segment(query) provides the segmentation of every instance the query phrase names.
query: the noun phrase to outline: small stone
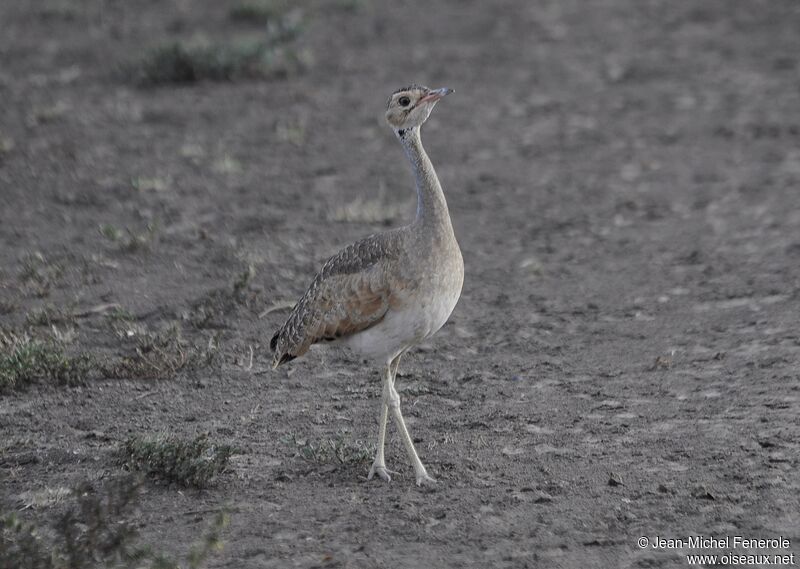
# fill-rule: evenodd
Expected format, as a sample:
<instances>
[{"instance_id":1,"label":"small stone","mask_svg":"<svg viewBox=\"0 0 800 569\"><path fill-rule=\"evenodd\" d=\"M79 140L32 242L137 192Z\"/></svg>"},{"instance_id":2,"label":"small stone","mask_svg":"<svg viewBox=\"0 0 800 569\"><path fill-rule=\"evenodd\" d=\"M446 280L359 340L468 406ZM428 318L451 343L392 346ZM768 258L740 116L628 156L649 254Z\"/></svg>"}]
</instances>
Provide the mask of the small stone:
<instances>
[{"instance_id":1,"label":"small stone","mask_svg":"<svg viewBox=\"0 0 800 569\"><path fill-rule=\"evenodd\" d=\"M716 498L709 489L704 484L695 488L692 492L692 496L697 499L711 500L715 500Z\"/></svg>"},{"instance_id":2,"label":"small stone","mask_svg":"<svg viewBox=\"0 0 800 569\"><path fill-rule=\"evenodd\" d=\"M94 430L86 433L85 438L90 439L104 440L109 440L109 437L102 431Z\"/></svg>"},{"instance_id":3,"label":"small stone","mask_svg":"<svg viewBox=\"0 0 800 569\"><path fill-rule=\"evenodd\" d=\"M622 479L620 475L610 471L609 476L608 485L611 486L622 486L624 485L622 481Z\"/></svg>"}]
</instances>

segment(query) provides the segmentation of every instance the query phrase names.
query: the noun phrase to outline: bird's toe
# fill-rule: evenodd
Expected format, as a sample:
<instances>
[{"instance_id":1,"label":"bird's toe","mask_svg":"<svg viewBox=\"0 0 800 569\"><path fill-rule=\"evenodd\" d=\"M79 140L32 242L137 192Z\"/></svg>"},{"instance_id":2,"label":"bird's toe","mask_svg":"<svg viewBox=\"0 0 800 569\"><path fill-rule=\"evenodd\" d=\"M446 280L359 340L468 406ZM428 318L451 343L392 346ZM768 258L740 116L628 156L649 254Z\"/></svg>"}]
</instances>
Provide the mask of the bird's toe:
<instances>
[{"instance_id":1,"label":"bird's toe","mask_svg":"<svg viewBox=\"0 0 800 569\"><path fill-rule=\"evenodd\" d=\"M417 486L432 485L436 483L436 479L428 475L426 471L421 471L416 474L416 482Z\"/></svg>"},{"instance_id":2,"label":"bird's toe","mask_svg":"<svg viewBox=\"0 0 800 569\"><path fill-rule=\"evenodd\" d=\"M373 464L369 472L368 476L368 480L370 480L377 474L379 478L386 482L390 482L391 478L390 474L397 474L394 472L389 470L383 465L379 465Z\"/></svg>"}]
</instances>

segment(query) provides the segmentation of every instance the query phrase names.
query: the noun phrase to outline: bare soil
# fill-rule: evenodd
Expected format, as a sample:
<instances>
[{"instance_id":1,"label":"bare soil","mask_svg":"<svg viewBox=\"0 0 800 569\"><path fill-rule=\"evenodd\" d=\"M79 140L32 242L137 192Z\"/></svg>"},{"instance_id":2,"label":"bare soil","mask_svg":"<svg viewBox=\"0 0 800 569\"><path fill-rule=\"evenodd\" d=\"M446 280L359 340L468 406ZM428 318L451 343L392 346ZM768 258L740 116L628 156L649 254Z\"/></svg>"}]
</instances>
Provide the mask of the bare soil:
<instances>
[{"instance_id":1,"label":"bare soil","mask_svg":"<svg viewBox=\"0 0 800 569\"><path fill-rule=\"evenodd\" d=\"M238 448L231 470L202 492L149 483L139 512L142 535L171 551L184 552L219 507L232 511L223 551L210 567L684 567L684 552L636 547L639 536L683 538L689 535L787 537L800 555L800 329L800 6L788 0L460 2L341 2L309 4L298 46L314 56L306 73L139 88L120 69L160 42L203 35L219 42L253 33L252 26L228 18L228 2L58 1L0 4L0 318L4 327L22 330L33 310L51 306L81 315L37 330L67 334L69 351L108 359L130 354L135 336L176 324L188 344L216 351L212 361L148 379L95 378L75 387L39 383L0 396L0 504L18 509L21 495L108 477L121 470L113 453L128 436L166 433L189 437L200 433ZM369 449L377 435L379 372L342 351L319 349L273 373L269 366L268 339L325 258L355 238L407 221L415 209L412 182L401 149L381 118L388 93L413 81L457 90L436 108L423 136L446 192L467 268L463 295L450 321L431 342L403 358L398 384L409 428L437 485L420 489L391 425L387 451L388 468L399 471L390 484L365 479L371 461L355 452L341 459L302 452L338 440L354 451ZM42 503L20 514L47 521L60 504ZM120 324L96 307L115 303L131 315Z\"/></svg>"}]
</instances>

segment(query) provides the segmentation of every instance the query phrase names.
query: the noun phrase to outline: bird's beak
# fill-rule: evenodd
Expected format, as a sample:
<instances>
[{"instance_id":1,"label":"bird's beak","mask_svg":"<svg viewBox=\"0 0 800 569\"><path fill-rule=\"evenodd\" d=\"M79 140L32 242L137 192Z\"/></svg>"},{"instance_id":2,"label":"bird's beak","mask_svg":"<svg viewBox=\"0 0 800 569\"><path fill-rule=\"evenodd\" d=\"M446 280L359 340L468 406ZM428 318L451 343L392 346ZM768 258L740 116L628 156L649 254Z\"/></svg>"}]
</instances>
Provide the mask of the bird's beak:
<instances>
[{"instance_id":1,"label":"bird's beak","mask_svg":"<svg viewBox=\"0 0 800 569\"><path fill-rule=\"evenodd\" d=\"M450 93L454 92L454 90L449 88L443 88L431 90L424 96L418 101L418 104L435 102L439 100Z\"/></svg>"}]
</instances>

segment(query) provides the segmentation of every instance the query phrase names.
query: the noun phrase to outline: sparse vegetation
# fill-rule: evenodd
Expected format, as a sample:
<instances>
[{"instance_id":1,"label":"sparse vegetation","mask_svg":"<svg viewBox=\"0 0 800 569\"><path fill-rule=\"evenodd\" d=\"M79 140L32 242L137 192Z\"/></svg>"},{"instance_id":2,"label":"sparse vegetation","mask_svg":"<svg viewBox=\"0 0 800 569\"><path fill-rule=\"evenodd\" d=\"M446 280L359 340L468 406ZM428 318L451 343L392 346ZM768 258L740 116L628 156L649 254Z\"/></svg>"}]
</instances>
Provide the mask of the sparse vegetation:
<instances>
[{"instance_id":1,"label":"sparse vegetation","mask_svg":"<svg viewBox=\"0 0 800 569\"><path fill-rule=\"evenodd\" d=\"M242 170L242 164L234 157L228 154L225 154L215 160L212 166L213 171L222 174L231 175L240 173Z\"/></svg>"},{"instance_id":2,"label":"sparse vegetation","mask_svg":"<svg viewBox=\"0 0 800 569\"><path fill-rule=\"evenodd\" d=\"M380 186L377 196L369 198L359 196L354 200L335 209L329 217L333 221L353 223L382 223L387 224L399 218L411 208L408 202L388 202L385 197L385 188Z\"/></svg>"},{"instance_id":3,"label":"sparse vegetation","mask_svg":"<svg viewBox=\"0 0 800 569\"><path fill-rule=\"evenodd\" d=\"M380 3L369 0L260 0L198 1L6 0L0 7L0 327L68 357L87 352L96 363L79 389L40 378L0 393L0 569L148 569L191 566L187 554L228 500L236 509L222 552L206 559L208 569L439 567L679 566L685 552L636 547L631 537L697 531L800 539L798 373L800 294L800 63L799 2L524 2ZM354 241L413 220L416 193L402 145L383 117L390 92L414 82L457 89L438 104L421 132L443 187L466 264L462 296L446 326L401 358L395 387L419 457L439 483L419 487L400 432L388 417L385 462L393 481L367 480L382 407L381 372L346 345L321 345L273 371L269 342L329 256ZM162 433L190 440L208 430L208 440L242 450L204 491L134 473L145 482L122 516L97 523L82 513L75 485L88 476L99 499L111 477L126 473L116 453L129 437ZM303 9L307 26L275 51L318 57L306 73L255 62L255 78L201 79L144 83L141 69L158 47L174 45L201 57L245 43L268 43L270 19L251 9L234 17L232 7L259 3ZM128 254L129 230L143 233L151 220L159 226L149 243ZM158 352L150 346L175 322L183 338ZM374 283L339 275L364 301ZM63 531L54 527L72 506L77 522ZM452 276L445 265L432 263L428 277ZM97 548L120 536L117 556ZM75 324L51 322L72 307ZM797 553L795 548L738 553ZM259 272L248 284L247 262ZM437 238L417 250L423 258Z\"/></svg>"},{"instance_id":4,"label":"sparse vegetation","mask_svg":"<svg viewBox=\"0 0 800 569\"><path fill-rule=\"evenodd\" d=\"M37 12L38 17L45 21L50 21L54 20L59 21L74 21L80 16L75 6L71 3L66 1L58 1L60 2L44 3L45 5L38 7Z\"/></svg>"},{"instance_id":5,"label":"sparse vegetation","mask_svg":"<svg viewBox=\"0 0 800 569\"><path fill-rule=\"evenodd\" d=\"M299 438L293 433L284 436L282 441L291 448L295 455L309 462L320 464L360 465L369 463L373 458L376 448L375 444L360 440L354 440L349 432L345 430L339 430L335 437L327 438L312 442L304 438Z\"/></svg>"},{"instance_id":6,"label":"sparse vegetation","mask_svg":"<svg viewBox=\"0 0 800 569\"><path fill-rule=\"evenodd\" d=\"M264 36L254 39L240 40L226 44L203 41L185 42L177 41L150 48L136 66L133 75L140 85L155 85L189 83L204 81L232 81L245 78L261 78L280 77L301 71L307 67L310 58L307 52L289 44L302 31L302 18L299 11L292 11L270 20Z\"/></svg>"},{"instance_id":7,"label":"sparse vegetation","mask_svg":"<svg viewBox=\"0 0 800 569\"><path fill-rule=\"evenodd\" d=\"M49 507L61 503L67 498L72 495L72 490L65 487L57 486L59 487L45 488L34 491L25 491L19 495L20 509L36 509Z\"/></svg>"},{"instance_id":8,"label":"sparse vegetation","mask_svg":"<svg viewBox=\"0 0 800 569\"><path fill-rule=\"evenodd\" d=\"M10 153L15 147L15 143L13 139L5 136L0 131L0 160L5 155Z\"/></svg>"},{"instance_id":9,"label":"sparse vegetation","mask_svg":"<svg viewBox=\"0 0 800 569\"><path fill-rule=\"evenodd\" d=\"M159 332L144 332L135 336L136 343L132 354L106 366L106 372L113 377L132 379L163 379L173 377L182 370L203 367L211 364L216 354L216 345L212 340L205 349L191 344L183 338L180 328L176 323Z\"/></svg>"},{"instance_id":10,"label":"sparse vegetation","mask_svg":"<svg viewBox=\"0 0 800 569\"><path fill-rule=\"evenodd\" d=\"M47 256L37 251L23 255L19 262L18 279L21 284L21 288L25 293L41 298L48 297L54 288L65 288L71 285L93 283L96 278L92 271L92 262L86 257L69 253L65 251Z\"/></svg>"},{"instance_id":11,"label":"sparse vegetation","mask_svg":"<svg viewBox=\"0 0 800 569\"><path fill-rule=\"evenodd\" d=\"M265 25L281 18L287 10L287 2L280 0L244 0L231 7L229 11L229 19L235 22L259 25Z\"/></svg>"},{"instance_id":12,"label":"sparse vegetation","mask_svg":"<svg viewBox=\"0 0 800 569\"><path fill-rule=\"evenodd\" d=\"M112 330L117 338L126 339L139 335L140 336L146 334L147 330L145 326L138 323L136 315L122 307L117 306L105 313L105 320L110 329Z\"/></svg>"},{"instance_id":13,"label":"sparse vegetation","mask_svg":"<svg viewBox=\"0 0 800 569\"><path fill-rule=\"evenodd\" d=\"M237 275L232 284L232 293L235 300L243 301L247 290L255 274L255 269L252 264L248 264L246 268L242 272Z\"/></svg>"},{"instance_id":14,"label":"sparse vegetation","mask_svg":"<svg viewBox=\"0 0 800 569\"><path fill-rule=\"evenodd\" d=\"M131 253L148 249L151 245L157 233L158 227L155 221L147 224L144 230L139 232L126 228L124 231L110 224L103 224L99 226L99 231L101 235L110 241L117 244L121 251Z\"/></svg>"},{"instance_id":15,"label":"sparse vegetation","mask_svg":"<svg viewBox=\"0 0 800 569\"><path fill-rule=\"evenodd\" d=\"M106 318L111 321L116 322L132 322L136 320L136 316L131 312L124 308L118 306L113 308L108 312L106 314Z\"/></svg>"},{"instance_id":16,"label":"sparse vegetation","mask_svg":"<svg viewBox=\"0 0 800 569\"><path fill-rule=\"evenodd\" d=\"M61 308L51 305L47 305L33 310L26 315L26 323L31 326L50 326L54 324L72 324L75 319L72 308Z\"/></svg>"},{"instance_id":17,"label":"sparse vegetation","mask_svg":"<svg viewBox=\"0 0 800 569\"><path fill-rule=\"evenodd\" d=\"M73 357L65 355L62 349L55 342L46 342L32 339L28 336L0 330L0 391L22 387L36 380L49 380L64 384L75 384L83 382L92 370L93 359L85 354Z\"/></svg>"},{"instance_id":18,"label":"sparse vegetation","mask_svg":"<svg viewBox=\"0 0 800 569\"><path fill-rule=\"evenodd\" d=\"M305 142L306 138L306 127L305 120L299 117L298 119L282 120L277 123L275 128L278 139L298 147L302 146Z\"/></svg>"},{"instance_id":19,"label":"sparse vegetation","mask_svg":"<svg viewBox=\"0 0 800 569\"><path fill-rule=\"evenodd\" d=\"M234 277L230 287L213 290L195 302L190 309L184 316L194 327L202 329L209 328L221 328L226 326L223 320L224 316L232 311L239 305L247 305L250 299L249 288L251 282L256 273L253 265L249 264L243 270Z\"/></svg>"},{"instance_id":20,"label":"sparse vegetation","mask_svg":"<svg viewBox=\"0 0 800 569\"><path fill-rule=\"evenodd\" d=\"M118 241L122 238L123 234L121 230L114 226L110 224L103 224L99 226L99 231L101 235L110 241Z\"/></svg>"},{"instance_id":21,"label":"sparse vegetation","mask_svg":"<svg viewBox=\"0 0 800 569\"><path fill-rule=\"evenodd\" d=\"M117 337L124 340L129 353L120 357L107 357L86 353L67 355L64 348L77 338L75 327L57 327L55 323L72 322L76 316L74 312L52 307L46 307L28 314L26 320L28 326L49 325L42 331L30 327L25 333L9 329L0 329L0 392L23 387L37 380L46 380L65 385L83 384L87 378L106 377L133 379L168 379L185 370L201 368L213 364L218 351L218 337L213 337L203 346L186 341L183 337L179 323L173 323L158 331L150 331L146 326L135 323L136 316L115 305L105 316ZM93 308L88 314L95 313ZM99 305L104 309L107 305Z\"/></svg>"},{"instance_id":22,"label":"sparse vegetation","mask_svg":"<svg viewBox=\"0 0 800 569\"><path fill-rule=\"evenodd\" d=\"M131 518L139 497L140 480L132 475L110 480L102 489L85 482L71 493L75 501L56 520L52 527L44 528L23 521L15 514L4 515L0 521L0 566L18 569L86 569L94 567L108 567L138 569L201 569L211 554L222 549L222 533L229 523L227 513L218 513L204 535L190 551L185 561L181 562L149 545L140 543L135 523Z\"/></svg>"},{"instance_id":23,"label":"sparse vegetation","mask_svg":"<svg viewBox=\"0 0 800 569\"><path fill-rule=\"evenodd\" d=\"M354 12L362 10L366 8L370 4L369 0L336 0L335 6L343 10Z\"/></svg>"},{"instance_id":24,"label":"sparse vegetation","mask_svg":"<svg viewBox=\"0 0 800 569\"><path fill-rule=\"evenodd\" d=\"M40 251L26 255L21 261L21 268L19 274L19 278L25 286L31 290L35 296L42 297L48 296L51 288L60 283L64 275L65 269L63 264L46 258Z\"/></svg>"},{"instance_id":25,"label":"sparse vegetation","mask_svg":"<svg viewBox=\"0 0 800 569\"><path fill-rule=\"evenodd\" d=\"M167 190L169 187L170 181L165 179L156 177L136 177L131 180L131 184L136 191L147 192L159 192Z\"/></svg>"},{"instance_id":26,"label":"sparse vegetation","mask_svg":"<svg viewBox=\"0 0 800 569\"><path fill-rule=\"evenodd\" d=\"M192 326L199 329L222 328L226 325L220 320L223 315L229 311L232 305L228 296L224 294L224 291L213 291L193 304L191 308L184 316Z\"/></svg>"},{"instance_id":27,"label":"sparse vegetation","mask_svg":"<svg viewBox=\"0 0 800 569\"><path fill-rule=\"evenodd\" d=\"M65 102L58 101L51 105L37 106L33 108L27 117L27 122L29 126L34 126L56 122L62 120L65 115L71 110Z\"/></svg>"},{"instance_id":28,"label":"sparse vegetation","mask_svg":"<svg viewBox=\"0 0 800 569\"><path fill-rule=\"evenodd\" d=\"M133 437L127 440L120 451L121 458L125 467L134 471L142 471L151 477L177 483L185 487L205 488L220 474L226 470L230 456L235 452L230 445L211 443L204 434L190 440L164 436L148 437Z\"/></svg>"}]
</instances>

